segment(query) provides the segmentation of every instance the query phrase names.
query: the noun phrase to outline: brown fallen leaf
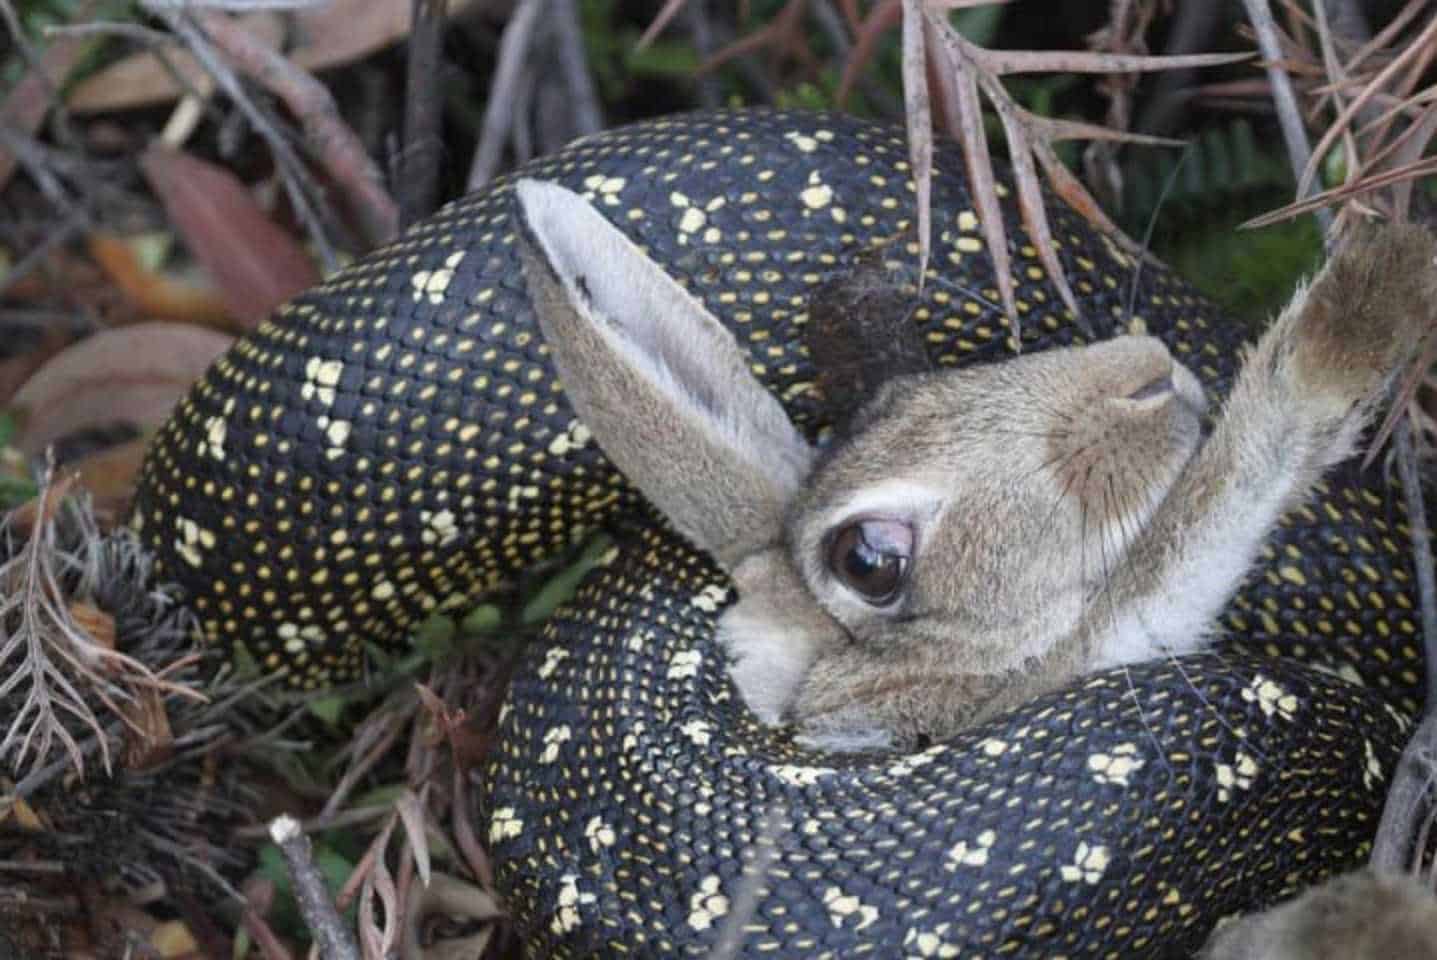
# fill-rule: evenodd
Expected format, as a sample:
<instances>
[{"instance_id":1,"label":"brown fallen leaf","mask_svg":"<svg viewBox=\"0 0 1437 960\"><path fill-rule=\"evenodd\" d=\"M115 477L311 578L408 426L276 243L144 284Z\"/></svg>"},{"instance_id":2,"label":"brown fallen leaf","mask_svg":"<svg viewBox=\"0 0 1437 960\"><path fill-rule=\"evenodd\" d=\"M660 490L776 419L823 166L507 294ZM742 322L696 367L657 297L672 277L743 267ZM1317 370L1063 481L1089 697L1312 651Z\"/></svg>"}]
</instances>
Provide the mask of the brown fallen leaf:
<instances>
[{"instance_id":1,"label":"brown fallen leaf","mask_svg":"<svg viewBox=\"0 0 1437 960\"><path fill-rule=\"evenodd\" d=\"M192 91L207 97L213 90L213 81L191 54L176 47L165 50L165 58L174 74L154 52L145 50L120 60L91 75L70 89L66 102L67 108L77 113L104 112L167 103L178 98L182 90L175 80L176 73ZM237 18L244 28L271 47L278 49L283 41L285 30L283 18L271 11L259 11Z\"/></svg>"},{"instance_id":2,"label":"brown fallen leaf","mask_svg":"<svg viewBox=\"0 0 1437 960\"><path fill-rule=\"evenodd\" d=\"M302 247L290 234L271 221L258 206L249 190L228 170L176 150L154 144L141 157L141 170L194 257L208 272L233 316L247 326L256 325L287 299L318 282L320 273Z\"/></svg>"},{"instance_id":3,"label":"brown fallen leaf","mask_svg":"<svg viewBox=\"0 0 1437 960\"><path fill-rule=\"evenodd\" d=\"M6 519L13 531L22 536L29 537L38 523L48 523L52 521L61 504L78 479L74 474L68 472L55 479L48 489L42 488L40 493L16 507L6 515Z\"/></svg>"},{"instance_id":4,"label":"brown fallen leaf","mask_svg":"<svg viewBox=\"0 0 1437 960\"><path fill-rule=\"evenodd\" d=\"M120 702L119 710L125 722L122 726L124 739L121 762L130 770L146 770L162 764L174 755L174 737L161 689L153 686L143 686L132 691L133 697Z\"/></svg>"},{"instance_id":5,"label":"brown fallen leaf","mask_svg":"<svg viewBox=\"0 0 1437 960\"><path fill-rule=\"evenodd\" d=\"M80 485L90 493L95 514L102 529L108 529L125 517L132 499L148 445L148 438L138 437L96 452L66 465L78 475Z\"/></svg>"},{"instance_id":6,"label":"brown fallen leaf","mask_svg":"<svg viewBox=\"0 0 1437 960\"><path fill-rule=\"evenodd\" d=\"M13 406L23 412L23 424L13 444L29 456L38 456L52 441L80 429L129 421L142 429L157 426L210 363L232 343L233 337L190 325L158 322L102 331L61 352L38 371L15 396Z\"/></svg>"},{"instance_id":7,"label":"brown fallen leaf","mask_svg":"<svg viewBox=\"0 0 1437 960\"><path fill-rule=\"evenodd\" d=\"M297 43L287 56L298 67L312 71L346 64L392 44L408 34L411 14L411 0L335 0L295 12L293 35ZM67 104L76 113L104 112L167 103L178 98L180 91L172 76L154 55L147 51L126 58L84 80L70 91ZM248 30L277 51L284 36L284 21L272 12L259 11L235 19ZM174 49L167 54L176 71L202 93L208 94L212 86L203 70L188 52ZM449 0L448 15L452 19L474 4L476 0Z\"/></svg>"},{"instance_id":8,"label":"brown fallen leaf","mask_svg":"<svg viewBox=\"0 0 1437 960\"><path fill-rule=\"evenodd\" d=\"M98 645L104 649L112 651L116 649L117 641L117 633L114 617L106 611L91 603L73 600L70 604L70 615L75 625L81 629Z\"/></svg>"},{"instance_id":9,"label":"brown fallen leaf","mask_svg":"<svg viewBox=\"0 0 1437 960\"><path fill-rule=\"evenodd\" d=\"M73 68L91 49L91 41L83 38L71 37L58 39L49 44L40 58L38 71L33 67L27 70L0 104L0 123L14 131L28 135L37 131L57 98L57 89L62 86ZM19 160L12 151L2 151L0 155L0 190L8 182ZM77 23L92 18L99 4L91 0L80 5L70 13Z\"/></svg>"},{"instance_id":10,"label":"brown fallen leaf","mask_svg":"<svg viewBox=\"0 0 1437 960\"><path fill-rule=\"evenodd\" d=\"M147 318L197 324L231 332L244 332L245 326L233 317L216 290L146 266L132 244L122 237L98 229L87 237L90 255L138 314Z\"/></svg>"},{"instance_id":11,"label":"brown fallen leaf","mask_svg":"<svg viewBox=\"0 0 1437 960\"><path fill-rule=\"evenodd\" d=\"M7 404L17 391L42 366L72 342L71 332L49 325L42 332L37 342L22 353L6 357L0 361L0 406Z\"/></svg>"}]
</instances>

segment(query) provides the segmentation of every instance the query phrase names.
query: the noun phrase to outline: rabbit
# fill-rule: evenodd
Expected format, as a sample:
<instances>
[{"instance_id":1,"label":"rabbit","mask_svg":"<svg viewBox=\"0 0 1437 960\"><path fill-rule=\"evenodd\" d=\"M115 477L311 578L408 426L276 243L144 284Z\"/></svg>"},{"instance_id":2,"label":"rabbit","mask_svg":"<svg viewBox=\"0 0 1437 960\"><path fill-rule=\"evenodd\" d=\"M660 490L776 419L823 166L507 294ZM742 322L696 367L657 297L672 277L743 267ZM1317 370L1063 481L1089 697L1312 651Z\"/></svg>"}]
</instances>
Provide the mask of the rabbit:
<instances>
[{"instance_id":1,"label":"rabbit","mask_svg":"<svg viewBox=\"0 0 1437 960\"><path fill-rule=\"evenodd\" d=\"M756 378L735 338L690 294L584 200L556 184L527 180L516 185L524 272L540 325L572 406L610 460L686 538L712 556L738 590L716 625L737 691L760 722L793 725L800 744L840 751L899 749L943 737L1092 670L1200 650L1214 636L1214 622L1282 513L1304 500L1325 469L1351 456L1384 391L1430 327L1437 298L1436 243L1420 227L1388 227L1335 257L1310 286L1303 287L1251 350L1209 437L1203 437L1207 401L1198 379L1157 338L1135 335L887 381L854 417L847 438L820 452L804 438Z\"/></svg>"},{"instance_id":2,"label":"rabbit","mask_svg":"<svg viewBox=\"0 0 1437 960\"><path fill-rule=\"evenodd\" d=\"M1220 924L1199 955L1202 960L1429 960L1437 955L1437 897L1414 876L1365 869L1340 876L1270 910Z\"/></svg>"}]
</instances>

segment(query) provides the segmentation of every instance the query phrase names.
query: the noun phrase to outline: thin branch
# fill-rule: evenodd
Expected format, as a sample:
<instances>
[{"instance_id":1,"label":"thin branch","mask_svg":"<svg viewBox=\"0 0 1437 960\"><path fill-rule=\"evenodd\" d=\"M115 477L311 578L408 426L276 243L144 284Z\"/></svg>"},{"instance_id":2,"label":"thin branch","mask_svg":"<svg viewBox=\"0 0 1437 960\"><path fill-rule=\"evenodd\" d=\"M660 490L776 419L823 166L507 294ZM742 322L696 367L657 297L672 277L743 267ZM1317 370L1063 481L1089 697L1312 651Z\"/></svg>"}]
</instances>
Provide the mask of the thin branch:
<instances>
[{"instance_id":1,"label":"thin branch","mask_svg":"<svg viewBox=\"0 0 1437 960\"><path fill-rule=\"evenodd\" d=\"M475 190L489 182L498 172L504 143L508 139L511 125L516 122L513 114L515 85L519 81L536 33L536 24L548 0L520 0L501 37L498 59L490 89L479 141L467 180L467 190ZM527 122L524 117L517 122Z\"/></svg>"},{"instance_id":2,"label":"thin branch","mask_svg":"<svg viewBox=\"0 0 1437 960\"><path fill-rule=\"evenodd\" d=\"M559 63L568 93L573 133L580 135L592 134L602 129L604 124L602 109L585 54L577 0L553 0L554 6L552 24Z\"/></svg>"},{"instance_id":3,"label":"thin branch","mask_svg":"<svg viewBox=\"0 0 1437 960\"><path fill-rule=\"evenodd\" d=\"M406 227L434 210L439 190L438 174L443 150L441 129L442 111L441 78L442 42L446 0L412 0L412 26L408 43L403 147L401 151L399 186L400 224Z\"/></svg>"},{"instance_id":4,"label":"thin branch","mask_svg":"<svg viewBox=\"0 0 1437 960\"><path fill-rule=\"evenodd\" d=\"M270 833L285 861L302 915L322 958L326 960L360 960L358 949L347 926L336 909L327 889L322 875L314 863L309 839L303 832L298 821L287 815L281 815L271 822Z\"/></svg>"},{"instance_id":5,"label":"thin branch","mask_svg":"<svg viewBox=\"0 0 1437 960\"><path fill-rule=\"evenodd\" d=\"M189 48L193 55L267 143L284 175L282 180L291 203L315 244L326 273L337 269L338 260L314 205L310 200L309 179L301 162L287 140L245 92L238 79L200 29L179 10L163 0L141 0L141 6L148 12L163 21Z\"/></svg>"},{"instance_id":6,"label":"thin branch","mask_svg":"<svg viewBox=\"0 0 1437 960\"><path fill-rule=\"evenodd\" d=\"M229 17L208 13L199 20L208 36L235 66L285 102L299 122L311 152L344 190L364 226L365 238L372 244L384 243L397 233L399 217L397 206L384 188L382 174L348 124L341 117L332 93L311 75L263 43Z\"/></svg>"},{"instance_id":7,"label":"thin branch","mask_svg":"<svg viewBox=\"0 0 1437 960\"><path fill-rule=\"evenodd\" d=\"M1255 32L1263 58L1271 92L1294 176L1301 181L1301 172L1309 164L1312 154L1299 107L1288 73L1279 66L1282 56L1281 40L1267 0L1243 0L1249 21ZM1319 209L1317 215L1324 237L1331 235L1332 217L1331 212ZM1300 188L1296 200L1306 200L1307 191Z\"/></svg>"}]
</instances>

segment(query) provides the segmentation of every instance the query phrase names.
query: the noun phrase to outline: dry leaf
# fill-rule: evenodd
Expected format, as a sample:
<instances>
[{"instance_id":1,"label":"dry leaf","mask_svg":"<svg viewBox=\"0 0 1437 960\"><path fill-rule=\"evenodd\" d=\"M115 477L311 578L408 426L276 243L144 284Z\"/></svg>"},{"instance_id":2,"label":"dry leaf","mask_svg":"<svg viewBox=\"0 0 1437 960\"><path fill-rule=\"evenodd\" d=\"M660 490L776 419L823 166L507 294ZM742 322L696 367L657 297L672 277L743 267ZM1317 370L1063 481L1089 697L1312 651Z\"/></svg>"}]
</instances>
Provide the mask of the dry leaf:
<instances>
[{"instance_id":1,"label":"dry leaf","mask_svg":"<svg viewBox=\"0 0 1437 960\"><path fill-rule=\"evenodd\" d=\"M37 372L16 395L12 405L26 412L14 446L35 457L52 441L83 428L129 422L148 429L165 421L174 405L206 368L233 343L229 336L185 324L150 323L99 332L61 352Z\"/></svg>"},{"instance_id":2,"label":"dry leaf","mask_svg":"<svg viewBox=\"0 0 1437 960\"><path fill-rule=\"evenodd\" d=\"M52 522L62 503L79 478L74 474L68 472L53 479L48 488L42 487L40 493L16 507L5 516L13 531L27 538L32 535L38 523L48 523Z\"/></svg>"},{"instance_id":3,"label":"dry leaf","mask_svg":"<svg viewBox=\"0 0 1437 960\"><path fill-rule=\"evenodd\" d=\"M319 272L300 244L264 214L249 191L230 171L179 151L156 145L149 148L141 158L141 167L149 184L162 201L170 219L196 259L212 277L231 314L247 326L257 325L281 304L319 281Z\"/></svg>"},{"instance_id":4,"label":"dry leaf","mask_svg":"<svg viewBox=\"0 0 1437 960\"><path fill-rule=\"evenodd\" d=\"M109 651L115 650L117 638L114 617L109 613L90 603L76 601L69 604L71 618L77 627L83 630L95 644Z\"/></svg>"},{"instance_id":5,"label":"dry leaf","mask_svg":"<svg viewBox=\"0 0 1437 960\"><path fill-rule=\"evenodd\" d=\"M138 437L93 453L67 465L78 477L80 484L91 496L93 510L103 529L107 529L126 515L134 493L149 441L144 437Z\"/></svg>"},{"instance_id":6,"label":"dry leaf","mask_svg":"<svg viewBox=\"0 0 1437 960\"><path fill-rule=\"evenodd\" d=\"M42 330L40 340L28 349L0 360L0 406L7 404L24 383L42 366L74 341L70 333L50 324Z\"/></svg>"},{"instance_id":7,"label":"dry leaf","mask_svg":"<svg viewBox=\"0 0 1437 960\"><path fill-rule=\"evenodd\" d=\"M121 60L93 74L70 90L67 100L68 108L77 113L103 112L168 103L178 98L181 91L170 71L153 51L144 50ZM208 97L215 86L209 75L189 52L172 45L164 50L165 59L188 86L188 91ZM283 41L285 30L283 19L271 11L258 11L238 18L240 23L259 40L277 50Z\"/></svg>"},{"instance_id":8,"label":"dry leaf","mask_svg":"<svg viewBox=\"0 0 1437 960\"><path fill-rule=\"evenodd\" d=\"M132 698L120 702L120 715L125 722L122 726L124 739L122 754L122 765L133 770L144 770L153 768L169 760L174 754L174 738L161 689L153 686L143 686L132 691Z\"/></svg>"},{"instance_id":9,"label":"dry leaf","mask_svg":"<svg viewBox=\"0 0 1437 960\"><path fill-rule=\"evenodd\" d=\"M149 319L193 323L233 332L243 332L245 327L234 318L214 287L198 285L186 279L147 268L131 241L99 229L89 235L87 244L92 258L139 315Z\"/></svg>"},{"instance_id":10,"label":"dry leaf","mask_svg":"<svg viewBox=\"0 0 1437 960\"><path fill-rule=\"evenodd\" d=\"M300 68L315 70L346 64L394 43L408 34L411 14L411 0L334 0L295 12L293 35L298 43L287 55ZM130 56L88 78L69 93L68 106L77 113L111 111L172 102L181 94L174 80L154 54L147 51ZM284 19L270 11L259 11L236 18L248 30L272 49L280 50L285 34ZM213 84L188 52L173 47L166 53L174 67L198 91L208 95ZM474 0L448 0L448 15L452 18L473 4Z\"/></svg>"},{"instance_id":11,"label":"dry leaf","mask_svg":"<svg viewBox=\"0 0 1437 960\"><path fill-rule=\"evenodd\" d=\"M406 787L396 801L395 805L412 852L420 881L425 886L429 885L431 873L431 858L425 826L426 817L424 807L419 798L413 791Z\"/></svg>"}]
</instances>

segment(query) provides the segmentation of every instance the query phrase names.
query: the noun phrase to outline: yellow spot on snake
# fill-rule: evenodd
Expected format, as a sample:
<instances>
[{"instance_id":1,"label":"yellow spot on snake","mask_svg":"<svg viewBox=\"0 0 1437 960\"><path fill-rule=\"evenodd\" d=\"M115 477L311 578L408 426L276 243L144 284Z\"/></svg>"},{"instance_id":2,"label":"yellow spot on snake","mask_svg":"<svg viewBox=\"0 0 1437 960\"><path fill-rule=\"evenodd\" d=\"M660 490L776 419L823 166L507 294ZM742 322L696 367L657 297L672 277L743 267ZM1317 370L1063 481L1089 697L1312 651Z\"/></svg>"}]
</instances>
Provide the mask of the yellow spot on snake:
<instances>
[{"instance_id":1,"label":"yellow spot on snake","mask_svg":"<svg viewBox=\"0 0 1437 960\"><path fill-rule=\"evenodd\" d=\"M581 449L588 444L592 436L588 428L577 420L572 420L565 431L555 436L547 448L549 453L556 456L563 456L575 450Z\"/></svg>"},{"instance_id":2,"label":"yellow spot on snake","mask_svg":"<svg viewBox=\"0 0 1437 960\"><path fill-rule=\"evenodd\" d=\"M1219 786L1218 798L1220 802L1228 803L1234 790L1247 790L1251 788L1253 780L1258 771L1257 763L1248 755L1240 751L1236 753L1233 765L1222 763L1215 764L1216 779Z\"/></svg>"},{"instance_id":3,"label":"yellow spot on snake","mask_svg":"<svg viewBox=\"0 0 1437 960\"><path fill-rule=\"evenodd\" d=\"M553 647L546 652L544 663L535 671L540 679L549 679L559 665L569 654L567 649L560 647Z\"/></svg>"},{"instance_id":4,"label":"yellow spot on snake","mask_svg":"<svg viewBox=\"0 0 1437 960\"><path fill-rule=\"evenodd\" d=\"M1276 714L1287 720L1291 720L1295 714L1298 704L1297 698L1275 683L1259 674L1253 680L1241 693L1242 698L1248 702L1257 704L1265 716L1270 717Z\"/></svg>"},{"instance_id":5,"label":"yellow spot on snake","mask_svg":"<svg viewBox=\"0 0 1437 960\"><path fill-rule=\"evenodd\" d=\"M721 879L716 875L711 874L701 880L697 891L691 895L689 900L690 908L688 923L695 930L707 930L720 918L727 914L730 905L728 897L721 892Z\"/></svg>"},{"instance_id":6,"label":"yellow spot on snake","mask_svg":"<svg viewBox=\"0 0 1437 960\"><path fill-rule=\"evenodd\" d=\"M712 728L708 722L700 719L694 719L680 726L680 731L693 743L700 748L706 746L711 742Z\"/></svg>"},{"instance_id":7,"label":"yellow spot on snake","mask_svg":"<svg viewBox=\"0 0 1437 960\"><path fill-rule=\"evenodd\" d=\"M1099 783L1127 786L1129 775L1144 766L1144 761L1136 756L1137 752L1136 746L1130 743L1117 745L1110 753L1097 753L1089 756L1087 766Z\"/></svg>"},{"instance_id":8,"label":"yellow spot on snake","mask_svg":"<svg viewBox=\"0 0 1437 960\"><path fill-rule=\"evenodd\" d=\"M703 227L706 222L706 216L703 211L695 207L689 207L683 213L678 224L678 229L685 233L694 233Z\"/></svg>"},{"instance_id":9,"label":"yellow spot on snake","mask_svg":"<svg viewBox=\"0 0 1437 960\"><path fill-rule=\"evenodd\" d=\"M726 586L715 584L709 584L693 595L690 601L693 606L710 613L715 612L718 608L728 597L728 590Z\"/></svg>"},{"instance_id":10,"label":"yellow spot on snake","mask_svg":"<svg viewBox=\"0 0 1437 960\"><path fill-rule=\"evenodd\" d=\"M334 420L325 429L326 437L332 447L342 448L348 440L351 430L351 425L348 421L340 420Z\"/></svg>"},{"instance_id":11,"label":"yellow spot on snake","mask_svg":"<svg viewBox=\"0 0 1437 960\"><path fill-rule=\"evenodd\" d=\"M513 807L503 807L495 810L491 822L489 832L489 843L494 844L518 837L523 831L523 821L517 816Z\"/></svg>"},{"instance_id":12,"label":"yellow spot on snake","mask_svg":"<svg viewBox=\"0 0 1437 960\"><path fill-rule=\"evenodd\" d=\"M466 252L461 250L452 254L446 259L443 268L417 271L411 276L411 284L414 288L414 298L416 302L426 299L432 305L438 305L443 302L445 293L457 267L464 258Z\"/></svg>"},{"instance_id":13,"label":"yellow spot on snake","mask_svg":"<svg viewBox=\"0 0 1437 960\"><path fill-rule=\"evenodd\" d=\"M831 886L826 889L823 895L823 901L829 911L831 921L835 927L842 927L847 919L857 916L859 921L853 930L862 930L874 923L878 917L878 908L863 904L858 897L845 894L839 887Z\"/></svg>"},{"instance_id":14,"label":"yellow spot on snake","mask_svg":"<svg viewBox=\"0 0 1437 960\"><path fill-rule=\"evenodd\" d=\"M833 773L833 769L820 767L811 767L783 764L768 767L769 772L790 785L801 787L811 786L816 783L822 778Z\"/></svg>"},{"instance_id":15,"label":"yellow spot on snake","mask_svg":"<svg viewBox=\"0 0 1437 960\"><path fill-rule=\"evenodd\" d=\"M685 650L675 653L670 659L666 677L671 680L679 680L691 678L696 676L698 668L702 661L702 656L697 650Z\"/></svg>"},{"instance_id":16,"label":"yellow spot on snake","mask_svg":"<svg viewBox=\"0 0 1437 960\"><path fill-rule=\"evenodd\" d=\"M592 905L596 900L594 893L579 891L577 883L579 878L573 874L565 874L561 879L555 912L551 924L552 932L559 935L565 934L580 926L581 918L580 907Z\"/></svg>"},{"instance_id":17,"label":"yellow spot on snake","mask_svg":"<svg viewBox=\"0 0 1437 960\"><path fill-rule=\"evenodd\" d=\"M812 136L807 135L794 131L785 134L785 139L789 140L800 151L806 153L812 152L818 148L818 141Z\"/></svg>"},{"instance_id":18,"label":"yellow spot on snake","mask_svg":"<svg viewBox=\"0 0 1437 960\"><path fill-rule=\"evenodd\" d=\"M426 526L421 535L422 542L429 545L448 546L460 538L460 533L454 513L446 508L438 511L421 511L421 520Z\"/></svg>"},{"instance_id":19,"label":"yellow spot on snake","mask_svg":"<svg viewBox=\"0 0 1437 960\"><path fill-rule=\"evenodd\" d=\"M200 444L199 454L203 456L207 454L211 456L216 460L223 461L225 457L224 445L227 431L227 427L223 418L219 416L212 416L206 420L206 440Z\"/></svg>"},{"instance_id":20,"label":"yellow spot on snake","mask_svg":"<svg viewBox=\"0 0 1437 960\"><path fill-rule=\"evenodd\" d=\"M966 841L960 841L947 852L947 868L953 870L960 865L979 867L984 866L988 861L989 851L997 840L994 830L986 830L978 835L975 842L971 845Z\"/></svg>"},{"instance_id":21,"label":"yellow spot on snake","mask_svg":"<svg viewBox=\"0 0 1437 960\"><path fill-rule=\"evenodd\" d=\"M540 763L547 764L553 763L558 758L560 746L570 740L573 735L568 725L560 725L547 730L543 738L545 748L538 759Z\"/></svg>"},{"instance_id":22,"label":"yellow spot on snake","mask_svg":"<svg viewBox=\"0 0 1437 960\"><path fill-rule=\"evenodd\" d=\"M1377 783L1383 782L1383 771L1370 740L1364 738L1364 766L1362 771L1364 786L1370 790Z\"/></svg>"},{"instance_id":23,"label":"yellow spot on snake","mask_svg":"<svg viewBox=\"0 0 1437 960\"><path fill-rule=\"evenodd\" d=\"M961 946L947 939L951 925L945 922L939 924L930 930L921 930L912 927L906 932L903 944L907 951L906 957L921 960L950 960L961 956Z\"/></svg>"},{"instance_id":24,"label":"yellow spot on snake","mask_svg":"<svg viewBox=\"0 0 1437 960\"><path fill-rule=\"evenodd\" d=\"M979 743L978 747L986 756L995 758L1000 756L1006 752L1009 746L1005 741L1000 740L993 738L987 738Z\"/></svg>"},{"instance_id":25,"label":"yellow spot on snake","mask_svg":"<svg viewBox=\"0 0 1437 960\"><path fill-rule=\"evenodd\" d=\"M1063 880L1069 882L1084 882L1088 884L1096 884L1111 861L1110 853L1107 847L1102 845L1090 845L1085 842L1079 842L1073 863L1061 866L1059 873Z\"/></svg>"},{"instance_id":26,"label":"yellow spot on snake","mask_svg":"<svg viewBox=\"0 0 1437 960\"><path fill-rule=\"evenodd\" d=\"M805 188L800 194L800 198L803 204L810 209L817 210L828 206L833 200L833 189L826 184L818 183Z\"/></svg>"},{"instance_id":27,"label":"yellow spot on snake","mask_svg":"<svg viewBox=\"0 0 1437 960\"><path fill-rule=\"evenodd\" d=\"M305 366L305 382L301 388L301 396L306 400L317 398L325 406L333 405L335 397L335 388L340 381L344 364L338 360L325 360L319 357L311 357Z\"/></svg>"},{"instance_id":28,"label":"yellow spot on snake","mask_svg":"<svg viewBox=\"0 0 1437 960\"><path fill-rule=\"evenodd\" d=\"M616 835L613 829L599 817L595 815L587 824L585 828L585 836L588 840L593 851L597 853L604 848L612 847L616 841Z\"/></svg>"}]
</instances>

